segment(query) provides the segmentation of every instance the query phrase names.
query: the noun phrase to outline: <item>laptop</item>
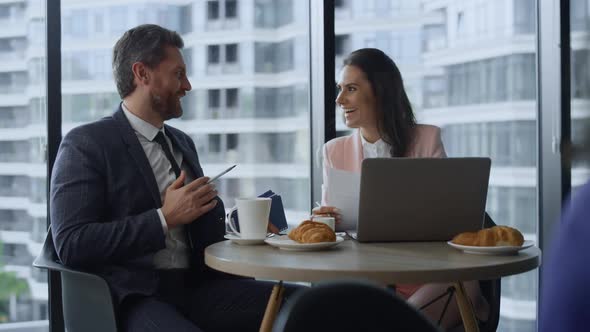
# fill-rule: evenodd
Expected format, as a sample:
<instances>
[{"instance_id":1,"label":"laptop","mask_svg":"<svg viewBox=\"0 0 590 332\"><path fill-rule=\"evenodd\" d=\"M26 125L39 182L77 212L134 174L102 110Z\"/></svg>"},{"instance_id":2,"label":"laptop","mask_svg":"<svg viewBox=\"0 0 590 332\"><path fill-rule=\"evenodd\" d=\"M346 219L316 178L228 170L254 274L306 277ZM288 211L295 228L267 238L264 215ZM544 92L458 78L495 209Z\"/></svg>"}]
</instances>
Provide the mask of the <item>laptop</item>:
<instances>
[{"instance_id":1,"label":"laptop","mask_svg":"<svg viewBox=\"0 0 590 332\"><path fill-rule=\"evenodd\" d=\"M489 158L372 158L363 160L362 166L357 232L349 234L360 242L425 241L448 241L458 233L483 229L483 224L491 162Z\"/></svg>"}]
</instances>

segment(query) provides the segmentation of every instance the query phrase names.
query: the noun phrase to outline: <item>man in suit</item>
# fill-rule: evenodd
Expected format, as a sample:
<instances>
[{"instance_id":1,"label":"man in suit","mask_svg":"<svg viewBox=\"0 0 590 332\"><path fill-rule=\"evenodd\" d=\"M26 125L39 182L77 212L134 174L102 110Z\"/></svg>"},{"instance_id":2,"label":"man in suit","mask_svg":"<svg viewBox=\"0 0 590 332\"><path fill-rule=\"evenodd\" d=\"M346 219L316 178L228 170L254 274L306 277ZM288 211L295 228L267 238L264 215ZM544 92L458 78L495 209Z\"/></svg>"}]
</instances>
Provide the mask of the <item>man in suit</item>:
<instances>
[{"instance_id":1,"label":"man in suit","mask_svg":"<svg viewBox=\"0 0 590 332\"><path fill-rule=\"evenodd\" d=\"M164 124L168 120L183 115L180 100L191 88L181 50L184 42L177 33L155 25L141 25L126 32L113 47L113 71L118 91L123 101L113 115L73 129L64 137L59 149L51 180L50 214L54 241L59 258L65 265L93 272L106 279L115 298L120 326L129 331L145 331L258 330L273 284L234 277L211 270L205 266L203 255L206 246L224 239L224 205L217 195L214 184L208 184L200 165L194 143L189 136L179 130ZM295 288L289 287L286 291L290 293Z\"/></svg>"}]
</instances>

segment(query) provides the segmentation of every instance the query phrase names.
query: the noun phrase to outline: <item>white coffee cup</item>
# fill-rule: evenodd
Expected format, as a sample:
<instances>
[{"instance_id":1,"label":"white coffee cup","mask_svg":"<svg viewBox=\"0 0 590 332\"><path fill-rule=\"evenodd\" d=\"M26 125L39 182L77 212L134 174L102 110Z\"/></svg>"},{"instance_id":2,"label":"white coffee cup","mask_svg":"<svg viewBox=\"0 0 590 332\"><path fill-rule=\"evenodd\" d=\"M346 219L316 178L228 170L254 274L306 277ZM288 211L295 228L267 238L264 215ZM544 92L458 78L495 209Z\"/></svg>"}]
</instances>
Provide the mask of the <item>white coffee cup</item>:
<instances>
[{"instance_id":1,"label":"white coffee cup","mask_svg":"<svg viewBox=\"0 0 590 332\"><path fill-rule=\"evenodd\" d=\"M316 222L318 222L326 224L333 230L335 230L335 219L334 217L324 216L314 216L312 220Z\"/></svg>"},{"instance_id":2,"label":"white coffee cup","mask_svg":"<svg viewBox=\"0 0 590 332\"><path fill-rule=\"evenodd\" d=\"M243 239L262 239L266 237L270 210L272 201L270 198L262 197L258 197L254 198L236 198L236 207L232 208L228 215L231 216L232 212L237 209L240 231L238 232L231 217L228 223L231 230Z\"/></svg>"}]
</instances>

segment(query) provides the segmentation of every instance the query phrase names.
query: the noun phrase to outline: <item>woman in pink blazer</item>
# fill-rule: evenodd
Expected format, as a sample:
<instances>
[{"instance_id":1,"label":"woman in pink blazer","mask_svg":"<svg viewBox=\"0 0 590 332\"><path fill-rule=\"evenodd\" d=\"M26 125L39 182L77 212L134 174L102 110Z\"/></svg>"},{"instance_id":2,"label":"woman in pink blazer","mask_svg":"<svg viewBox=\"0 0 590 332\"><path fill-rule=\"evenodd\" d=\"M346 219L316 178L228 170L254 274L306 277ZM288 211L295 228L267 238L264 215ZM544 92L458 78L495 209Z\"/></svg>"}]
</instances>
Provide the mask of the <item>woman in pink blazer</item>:
<instances>
[{"instance_id":1,"label":"woman in pink blazer","mask_svg":"<svg viewBox=\"0 0 590 332\"><path fill-rule=\"evenodd\" d=\"M341 111L347 127L357 129L352 135L333 139L326 143L323 148L324 182L322 193L322 206L314 209L313 214L332 214L339 223L341 217L338 208L330 205L330 198L326 196L327 170L331 168L353 172L360 172L362 160L366 158L383 157L410 157L414 158L425 157L446 157L439 128L431 125L418 125L403 85L401 74L392 59L380 50L367 48L352 52L344 61L337 87L339 91L336 102ZM397 293L419 308L446 291L450 284L425 284L423 285L397 285L396 289ZM482 296L477 281L471 281L464 283L479 319L486 320L489 309L487 302ZM456 302L453 298L441 322L442 328L449 328L458 325L461 320ZM445 305L446 296L421 310L434 321L438 321Z\"/></svg>"}]
</instances>

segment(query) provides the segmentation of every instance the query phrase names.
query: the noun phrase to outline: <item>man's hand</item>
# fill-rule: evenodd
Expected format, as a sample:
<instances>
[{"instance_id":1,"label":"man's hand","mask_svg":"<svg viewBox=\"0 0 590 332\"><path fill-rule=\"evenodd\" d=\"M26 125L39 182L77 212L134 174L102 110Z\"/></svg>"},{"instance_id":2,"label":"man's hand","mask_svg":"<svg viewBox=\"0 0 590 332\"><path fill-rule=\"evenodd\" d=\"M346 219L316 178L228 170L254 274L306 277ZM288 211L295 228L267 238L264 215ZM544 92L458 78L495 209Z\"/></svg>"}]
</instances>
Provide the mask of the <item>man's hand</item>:
<instances>
[{"instance_id":1,"label":"man's hand","mask_svg":"<svg viewBox=\"0 0 590 332\"><path fill-rule=\"evenodd\" d=\"M207 184L209 177L202 177L195 180L184 186L183 186L186 176L185 171L181 171L180 176L167 188L162 208L161 209L168 227L172 228L178 225L186 224L190 223L215 207L218 201L213 199L218 195L213 184Z\"/></svg>"}]
</instances>

